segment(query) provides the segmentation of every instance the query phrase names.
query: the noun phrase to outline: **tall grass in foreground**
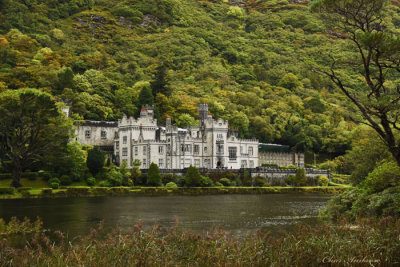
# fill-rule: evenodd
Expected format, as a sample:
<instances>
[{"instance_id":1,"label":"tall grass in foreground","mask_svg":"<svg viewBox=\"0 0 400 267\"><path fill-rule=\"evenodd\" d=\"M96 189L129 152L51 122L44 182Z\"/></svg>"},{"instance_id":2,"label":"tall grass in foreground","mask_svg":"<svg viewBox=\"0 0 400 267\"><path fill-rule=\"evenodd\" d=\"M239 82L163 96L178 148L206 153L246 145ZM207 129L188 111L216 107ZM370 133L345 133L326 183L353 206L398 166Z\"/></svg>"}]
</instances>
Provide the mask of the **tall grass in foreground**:
<instances>
[{"instance_id":1,"label":"tall grass in foreground","mask_svg":"<svg viewBox=\"0 0 400 267\"><path fill-rule=\"evenodd\" d=\"M44 231L40 220L32 223L27 220L22 222L12 219L7 225L0 219L0 266L167 266L305 266L327 264L352 266L356 264L363 266L393 265L400 264L400 221L389 217L381 220L359 220L357 226L350 226L344 222L337 225L324 224L314 227L299 225L296 231L290 233L282 231L275 235L258 233L242 238L235 237L228 233L221 230L216 230L211 233L195 234L180 229L176 226L166 229L156 226L144 232L142 224L134 225L131 230L127 232L116 230L110 233L104 233L101 224L97 229L93 229L88 235L70 242L59 232Z\"/></svg>"}]
</instances>

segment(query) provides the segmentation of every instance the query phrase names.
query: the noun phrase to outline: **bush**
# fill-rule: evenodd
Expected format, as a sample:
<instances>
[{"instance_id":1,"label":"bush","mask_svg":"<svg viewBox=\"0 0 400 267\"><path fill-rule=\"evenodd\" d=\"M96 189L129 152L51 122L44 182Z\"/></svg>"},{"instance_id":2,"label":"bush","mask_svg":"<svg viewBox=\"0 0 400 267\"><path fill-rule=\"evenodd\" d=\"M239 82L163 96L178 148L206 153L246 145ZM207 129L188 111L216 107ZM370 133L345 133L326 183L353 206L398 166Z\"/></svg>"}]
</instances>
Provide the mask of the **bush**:
<instances>
[{"instance_id":1,"label":"bush","mask_svg":"<svg viewBox=\"0 0 400 267\"><path fill-rule=\"evenodd\" d=\"M122 184L122 180L123 176L116 168L112 168L107 174L107 180L111 186L121 186Z\"/></svg>"},{"instance_id":2,"label":"bush","mask_svg":"<svg viewBox=\"0 0 400 267\"><path fill-rule=\"evenodd\" d=\"M224 186L231 186L231 181L227 178L221 178L219 181L219 183L223 185Z\"/></svg>"},{"instance_id":3,"label":"bush","mask_svg":"<svg viewBox=\"0 0 400 267\"><path fill-rule=\"evenodd\" d=\"M169 188L177 188L178 187L177 184L174 183L174 182L170 182L166 184L166 187Z\"/></svg>"},{"instance_id":4,"label":"bush","mask_svg":"<svg viewBox=\"0 0 400 267\"><path fill-rule=\"evenodd\" d=\"M291 186L295 186L296 184L296 177L293 175L291 175L286 178L286 183Z\"/></svg>"},{"instance_id":5,"label":"bush","mask_svg":"<svg viewBox=\"0 0 400 267\"><path fill-rule=\"evenodd\" d=\"M53 182L51 184L50 182L50 187L53 189L58 189L59 187L59 183Z\"/></svg>"},{"instance_id":6,"label":"bush","mask_svg":"<svg viewBox=\"0 0 400 267\"><path fill-rule=\"evenodd\" d=\"M43 172L41 175L41 176L44 181L47 181L52 178L52 177L51 173L47 172Z\"/></svg>"},{"instance_id":7,"label":"bush","mask_svg":"<svg viewBox=\"0 0 400 267\"><path fill-rule=\"evenodd\" d=\"M51 185L52 183L56 183L60 184L60 180L58 178L54 177L55 178L52 178L48 180L48 184Z\"/></svg>"},{"instance_id":8,"label":"bush","mask_svg":"<svg viewBox=\"0 0 400 267\"><path fill-rule=\"evenodd\" d=\"M321 175L318 175L317 177L318 185L321 186L328 186L329 182L329 178L325 176Z\"/></svg>"},{"instance_id":9,"label":"bush","mask_svg":"<svg viewBox=\"0 0 400 267\"><path fill-rule=\"evenodd\" d=\"M187 172L185 176L185 185L188 186L195 187L200 186L200 182L201 176L197 168L193 166L190 166L187 171Z\"/></svg>"},{"instance_id":10,"label":"bush","mask_svg":"<svg viewBox=\"0 0 400 267\"><path fill-rule=\"evenodd\" d=\"M173 174L166 174L162 176L162 183L164 184L168 184L170 182L176 182L179 177L177 175Z\"/></svg>"},{"instance_id":11,"label":"bush","mask_svg":"<svg viewBox=\"0 0 400 267\"><path fill-rule=\"evenodd\" d=\"M305 186L307 182L307 179L306 174L304 168L300 168L296 170L296 174L295 178L296 186Z\"/></svg>"},{"instance_id":12,"label":"bush","mask_svg":"<svg viewBox=\"0 0 400 267\"><path fill-rule=\"evenodd\" d=\"M203 187L208 187L213 186L213 182L212 181L209 177L205 176L201 176L200 181L200 186Z\"/></svg>"},{"instance_id":13,"label":"bush","mask_svg":"<svg viewBox=\"0 0 400 267\"><path fill-rule=\"evenodd\" d=\"M15 192L15 188L11 187L0 187L0 194L13 194Z\"/></svg>"},{"instance_id":14,"label":"bush","mask_svg":"<svg viewBox=\"0 0 400 267\"><path fill-rule=\"evenodd\" d=\"M161 177L158 166L154 163L151 163L148 171L147 180L146 184L150 186L160 186L162 185L161 181Z\"/></svg>"},{"instance_id":15,"label":"bush","mask_svg":"<svg viewBox=\"0 0 400 267\"><path fill-rule=\"evenodd\" d=\"M68 185L72 184L72 178L71 180L70 176L66 175L64 175L60 177L60 184L65 186Z\"/></svg>"},{"instance_id":16,"label":"bush","mask_svg":"<svg viewBox=\"0 0 400 267\"><path fill-rule=\"evenodd\" d=\"M86 164L88 168L93 175L95 175L101 171L103 167L105 159L105 156L103 152L97 147L93 148L94 149L89 150Z\"/></svg>"},{"instance_id":17,"label":"bush","mask_svg":"<svg viewBox=\"0 0 400 267\"><path fill-rule=\"evenodd\" d=\"M219 183L221 182L216 182L215 185L217 187L223 187L223 184Z\"/></svg>"},{"instance_id":18,"label":"bush","mask_svg":"<svg viewBox=\"0 0 400 267\"><path fill-rule=\"evenodd\" d=\"M185 179L184 177L180 177L176 180L176 185L177 183L178 187L184 187L185 185L186 180Z\"/></svg>"},{"instance_id":19,"label":"bush","mask_svg":"<svg viewBox=\"0 0 400 267\"><path fill-rule=\"evenodd\" d=\"M258 176L254 178L254 186L258 187L262 187L270 185L266 182L265 178L261 177L262 176Z\"/></svg>"},{"instance_id":20,"label":"bush","mask_svg":"<svg viewBox=\"0 0 400 267\"><path fill-rule=\"evenodd\" d=\"M27 178L32 181L37 180L37 179L39 176L40 175L36 172L29 172L31 173L27 173Z\"/></svg>"},{"instance_id":21,"label":"bush","mask_svg":"<svg viewBox=\"0 0 400 267\"><path fill-rule=\"evenodd\" d=\"M362 188L368 192L373 193L380 192L387 188L396 186L400 184L400 167L394 162L389 162L383 164L375 169L370 173L362 184Z\"/></svg>"},{"instance_id":22,"label":"bush","mask_svg":"<svg viewBox=\"0 0 400 267\"><path fill-rule=\"evenodd\" d=\"M109 181L104 180L100 182L98 186L101 187L111 187L111 183L110 185Z\"/></svg>"},{"instance_id":23,"label":"bush","mask_svg":"<svg viewBox=\"0 0 400 267\"><path fill-rule=\"evenodd\" d=\"M87 185L92 186L94 186L96 183L96 179L93 177L88 177L86 181Z\"/></svg>"}]
</instances>

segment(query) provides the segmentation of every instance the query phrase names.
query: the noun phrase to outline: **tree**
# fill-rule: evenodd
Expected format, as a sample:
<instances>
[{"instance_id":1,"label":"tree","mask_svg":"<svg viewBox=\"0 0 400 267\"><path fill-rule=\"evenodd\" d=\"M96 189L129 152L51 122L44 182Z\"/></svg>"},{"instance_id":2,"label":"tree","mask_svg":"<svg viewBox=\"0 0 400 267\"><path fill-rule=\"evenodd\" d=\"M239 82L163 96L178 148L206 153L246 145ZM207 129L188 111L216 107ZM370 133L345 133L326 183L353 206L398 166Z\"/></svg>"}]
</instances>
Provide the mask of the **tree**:
<instances>
[{"instance_id":1,"label":"tree","mask_svg":"<svg viewBox=\"0 0 400 267\"><path fill-rule=\"evenodd\" d=\"M319 71L328 76L332 81L358 109L366 124L373 128L383 140L400 167L400 139L398 135L400 128L399 120L400 114L400 87L398 83L400 76L400 39L394 32L394 27L391 23L388 10L391 4L389 0L314 0L310 10L320 12L326 20L339 29L350 41L353 45L353 52L358 58L349 60L347 55L343 60L347 67L350 63L358 76L364 81L353 86L351 80L345 78L340 68L341 61L331 55L332 63L329 69Z\"/></svg>"},{"instance_id":2,"label":"tree","mask_svg":"<svg viewBox=\"0 0 400 267\"><path fill-rule=\"evenodd\" d=\"M147 178L147 185L154 186L161 186L161 177L158 166L154 163L152 162L149 167Z\"/></svg>"},{"instance_id":3,"label":"tree","mask_svg":"<svg viewBox=\"0 0 400 267\"><path fill-rule=\"evenodd\" d=\"M104 166L105 156L103 152L97 147L92 148L94 149L89 150L87 160L87 166L90 171L93 175L95 175L100 172L103 166Z\"/></svg>"},{"instance_id":4,"label":"tree","mask_svg":"<svg viewBox=\"0 0 400 267\"><path fill-rule=\"evenodd\" d=\"M154 98L152 92L152 91L149 85L145 85L140 92L138 99L138 109L140 109L142 105L146 105L145 104L149 105L153 105L154 103Z\"/></svg>"},{"instance_id":5,"label":"tree","mask_svg":"<svg viewBox=\"0 0 400 267\"><path fill-rule=\"evenodd\" d=\"M167 68L165 63L161 63L157 68L155 77L154 81L151 82L151 85L153 96L156 97L157 93L161 93L165 95L166 96L170 96L170 91L167 87L168 83L167 82Z\"/></svg>"},{"instance_id":6,"label":"tree","mask_svg":"<svg viewBox=\"0 0 400 267\"><path fill-rule=\"evenodd\" d=\"M192 166L190 166L187 171L187 172L185 176L185 184L188 186L194 186L192 187L200 186L201 176L198 169L196 167Z\"/></svg>"},{"instance_id":7,"label":"tree","mask_svg":"<svg viewBox=\"0 0 400 267\"><path fill-rule=\"evenodd\" d=\"M305 186L307 182L307 180L306 173L304 168L300 168L296 170L295 181L297 186Z\"/></svg>"},{"instance_id":8,"label":"tree","mask_svg":"<svg viewBox=\"0 0 400 267\"><path fill-rule=\"evenodd\" d=\"M60 155L67 152L67 145L73 133L73 129L72 122L61 113L50 95L39 90L35 89L22 89L20 90L7 90L0 94L0 158L2 165L12 172L13 176L12 186L17 187L21 186L20 181L21 173L35 164L42 163L51 157L56 159L55 155Z\"/></svg>"}]
</instances>

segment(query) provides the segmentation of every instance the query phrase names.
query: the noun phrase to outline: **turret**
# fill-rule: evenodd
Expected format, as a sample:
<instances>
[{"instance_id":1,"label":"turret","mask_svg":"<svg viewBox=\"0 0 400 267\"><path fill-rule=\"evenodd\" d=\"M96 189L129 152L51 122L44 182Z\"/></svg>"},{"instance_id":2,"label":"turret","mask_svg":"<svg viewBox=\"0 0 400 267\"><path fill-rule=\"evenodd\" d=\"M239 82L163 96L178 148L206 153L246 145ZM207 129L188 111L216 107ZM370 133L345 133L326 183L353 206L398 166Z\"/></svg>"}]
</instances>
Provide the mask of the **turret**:
<instances>
[{"instance_id":1,"label":"turret","mask_svg":"<svg viewBox=\"0 0 400 267\"><path fill-rule=\"evenodd\" d=\"M201 126L205 125L204 124L204 121L207 119L208 115L208 105L206 104L199 104L199 117Z\"/></svg>"}]
</instances>

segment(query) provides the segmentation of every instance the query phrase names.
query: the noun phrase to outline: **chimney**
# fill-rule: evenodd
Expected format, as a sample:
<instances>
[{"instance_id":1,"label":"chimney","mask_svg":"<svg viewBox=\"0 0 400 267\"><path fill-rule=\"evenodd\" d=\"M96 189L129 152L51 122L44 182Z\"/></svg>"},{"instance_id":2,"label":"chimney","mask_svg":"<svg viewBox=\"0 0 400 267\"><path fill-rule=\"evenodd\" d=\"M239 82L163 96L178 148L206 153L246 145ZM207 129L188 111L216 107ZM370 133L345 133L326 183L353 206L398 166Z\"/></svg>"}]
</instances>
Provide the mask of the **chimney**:
<instances>
[{"instance_id":1,"label":"chimney","mask_svg":"<svg viewBox=\"0 0 400 267\"><path fill-rule=\"evenodd\" d=\"M167 116L166 119L166 126L171 126L172 125L171 121L171 117L169 116Z\"/></svg>"}]
</instances>

